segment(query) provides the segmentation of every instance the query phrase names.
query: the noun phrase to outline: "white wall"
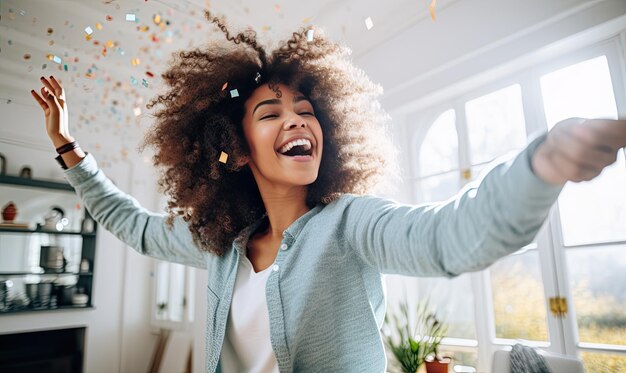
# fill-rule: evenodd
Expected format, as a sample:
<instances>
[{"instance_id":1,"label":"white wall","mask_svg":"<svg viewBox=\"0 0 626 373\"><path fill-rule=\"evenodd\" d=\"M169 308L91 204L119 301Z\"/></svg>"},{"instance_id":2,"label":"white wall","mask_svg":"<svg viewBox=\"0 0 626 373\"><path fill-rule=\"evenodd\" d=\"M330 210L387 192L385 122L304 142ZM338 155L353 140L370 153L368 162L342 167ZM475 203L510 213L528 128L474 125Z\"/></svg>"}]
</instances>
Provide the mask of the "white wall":
<instances>
[{"instance_id":1,"label":"white wall","mask_svg":"<svg viewBox=\"0 0 626 373\"><path fill-rule=\"evenodd\" d=\"M140 372L148 370L156 338L151 332L149 324L150 317L151 283L150 273L152 260L137 253L118 240L104 229L100 229L98 234L94 275L93 299L94 309L76 310L60 310L45 312L31 312L20 314L0 315L0 334L81 326L86 326L85 372ZM33 177L64 181L62 170L54 159L55 153L54 148L46 136L42 113L40 107L2 102L0 106L0 151L7 159L9 175L17 175L21 166L30 165L33 171ZM130 154L129 161L120 161L102 169L122 190L136 197L142 205L150 209L156 208L156 177L151 166L144 164L138 155ZM26 122L40 124L41 131L37 133L27 133L19 132ZM101 150L85 149L99 159L107 151L104 146Z\"/></svg>"}]
</instances>

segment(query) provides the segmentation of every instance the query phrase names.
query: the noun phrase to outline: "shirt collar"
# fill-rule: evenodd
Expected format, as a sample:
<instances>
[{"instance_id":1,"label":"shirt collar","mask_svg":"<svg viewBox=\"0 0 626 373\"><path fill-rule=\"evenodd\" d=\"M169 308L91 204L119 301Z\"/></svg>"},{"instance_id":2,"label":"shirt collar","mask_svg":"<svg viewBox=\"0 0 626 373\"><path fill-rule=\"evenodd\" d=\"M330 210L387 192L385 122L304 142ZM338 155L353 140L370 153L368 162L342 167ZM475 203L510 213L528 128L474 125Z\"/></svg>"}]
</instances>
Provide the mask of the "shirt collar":
<instances>
[{"instance_id":1,"label":"shirt collar","mask_svg":"<svg viewBox=\"0 0 626 373\"><path fill-rule=\"evenodd\" d=\"M320 212L324 205L319 202L317 205L294 221L283 233L284 238L290 237L296 239L300 232L311 218ZM267 213L264 213L262 217L261 217L241 231L234 241L234 246L240 254L245 253L245 247L251 235L261 224L267 217Z\"/></svg>"}]
</instances>

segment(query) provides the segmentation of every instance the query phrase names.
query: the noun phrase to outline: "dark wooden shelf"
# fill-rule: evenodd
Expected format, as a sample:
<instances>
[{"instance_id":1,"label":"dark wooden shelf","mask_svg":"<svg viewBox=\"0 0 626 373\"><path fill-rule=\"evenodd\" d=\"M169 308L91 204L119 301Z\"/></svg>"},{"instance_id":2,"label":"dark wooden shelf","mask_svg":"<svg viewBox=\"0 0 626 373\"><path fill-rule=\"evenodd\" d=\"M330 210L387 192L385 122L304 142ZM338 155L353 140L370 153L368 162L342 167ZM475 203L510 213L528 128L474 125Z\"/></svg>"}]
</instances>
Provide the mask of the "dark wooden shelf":
<instances>
[{"instance_id":1,"label":"dark wooden shelf","mask_svg":"<svg viewBox=\"0 0 626 373\"><path fill-rule=\"evenodd\" d=\"M38 275L46 276L53 275L59 276L70 275L87 276L91 276L94 274L91 272L80 273L78 272L58 272L60 273L52 272L41 273L25 272L0 272L0 276L5 276L3 277L12 276Z\"/></svg>"},{"instance_id":2,"label":"dark wooden shelf","mask_svg":"<svg viewBox=\"0 0 626 373\"><path fill-rule=\"evenodd\" d=\"M60 310L93 310L96 308L92 305L88 304L89 305L83 306L65 305L59 306L55 308L25 308L21 309L4 311L0 311L0 315L7 314L13 314L29 312L33 312L46 311L46 312Z\"/></svg>"},{"instance_id":3,"label":"dark wooden shelf","mask_svg":"<svg viewBox=\"0 0 626 373\"><path fill-rule=\"evenodd\" d=\"M94 236L97 234L94 232L88 232L66 231L58 231L48 230L36 229L16 228L12 228L0 227L0 233L4 232L11 233L30 233L28 234L37 233L53 234L60 235L71 235L90 236Z\"/></svg>"},{"instance_id":4,"label":"dark wooden shelf","mask_svg":"<svg viewBox=\"0 0 626 373\"><path fill-rule=\"evenodd\" d=\"M66 191L75 192L75 190L69 183L42 179L33 179L7 175L0 175L0 184L5 184L38 188L59 190Z\"/></svg>"}]
</instances>

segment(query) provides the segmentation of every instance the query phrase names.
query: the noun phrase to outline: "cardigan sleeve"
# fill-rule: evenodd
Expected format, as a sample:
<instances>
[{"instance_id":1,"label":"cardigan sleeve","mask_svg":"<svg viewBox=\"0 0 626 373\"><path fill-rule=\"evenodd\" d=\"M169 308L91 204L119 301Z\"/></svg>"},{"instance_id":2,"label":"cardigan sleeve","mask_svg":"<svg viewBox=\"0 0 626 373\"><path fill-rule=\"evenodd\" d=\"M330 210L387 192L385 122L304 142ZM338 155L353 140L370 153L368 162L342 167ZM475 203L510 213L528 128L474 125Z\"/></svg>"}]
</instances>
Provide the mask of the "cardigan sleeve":
<instances>
[{"instance_id":1,"label":"cardigan sleeve","mask_svg":"<svg viewBox=\"0 0 626 373\"><path fill-rule=\"evenodd\" d=\"M154 258L201 268L206 268L205 254L194 243L186 222L180 217L175 217L172 229L165 224L167 214L150 212L139 204L136 199L117 188L98 166L96 160L89 152L79 163L64 171L67 180L73 186L89 212L96 221L120 240L140 253Z\"/></svg>"},{"instance_id":2,"label":"cardigan sleeve","mask_svg":"<svg viewBox=\"0 0 626 373\"><path fill-rule=\"evenodd\" d=\"M553 204L557 199L562 187L546 183L534 174L531 167L531 158L539 144L544 141L547 133L541 133L532 140L528 146L513 157L492 167L481 179L468 184L453 197L445 201L415 205L401 204L389 199L370 196L354 196L346 208L343 219L347 244L365 264L374 267L383 273L417 276L455 276L465 272L483 269L502 257L515 251L532 242L546 219Z\"/></svg>"}]
</instances>

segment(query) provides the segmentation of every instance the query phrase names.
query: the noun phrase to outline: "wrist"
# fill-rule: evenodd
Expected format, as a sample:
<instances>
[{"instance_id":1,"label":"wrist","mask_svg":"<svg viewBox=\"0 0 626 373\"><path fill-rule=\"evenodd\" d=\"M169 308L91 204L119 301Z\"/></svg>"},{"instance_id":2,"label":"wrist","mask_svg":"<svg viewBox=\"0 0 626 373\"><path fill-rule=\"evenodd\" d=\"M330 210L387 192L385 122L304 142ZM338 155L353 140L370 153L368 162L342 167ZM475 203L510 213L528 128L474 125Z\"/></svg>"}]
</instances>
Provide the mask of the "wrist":
<instances>
[{"instance_id":1,"label":"wrist","mask_svg":"<svg viewBox=\"0 0 626 373\"><path fill-rule=\"evenodd\" d=\"M559 186L564 186L568 180L563 178L563 176L556 170L551 161L548 152L545 148L545 144L541 144L534 153L531 159L531 170L539 179L548 184Z\"/></svg>"},{"instance_id":2,"label":"wrist","mask_svg":"<svg viewBox=\"0 0 626 373\"><path fill-rule=\"evenodd\" d=\"M69 143L70 143L76 140L71 136L69 135L65 136L57 136L52 138L52 142L55 148L57 148Z\"/></svg>"}]
</instances>

